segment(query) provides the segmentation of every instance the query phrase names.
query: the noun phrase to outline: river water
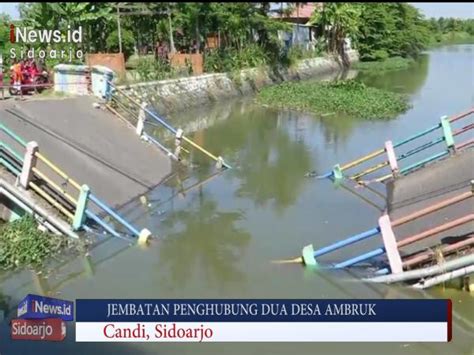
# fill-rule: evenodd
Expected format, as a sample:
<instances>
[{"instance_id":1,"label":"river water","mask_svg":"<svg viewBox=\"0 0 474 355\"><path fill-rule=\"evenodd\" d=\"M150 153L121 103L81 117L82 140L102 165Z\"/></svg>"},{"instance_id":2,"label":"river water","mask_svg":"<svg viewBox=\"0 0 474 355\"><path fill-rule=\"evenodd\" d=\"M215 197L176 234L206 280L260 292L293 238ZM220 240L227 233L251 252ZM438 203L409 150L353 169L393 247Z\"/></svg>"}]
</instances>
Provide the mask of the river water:
<instances>
[{"instance_id":1,"label":"river water","mask_svg":"<svg viewBox=\"0 0 474 355\"><path fill-rule=\"evenodd\" d=\"M73 344L73 326L68 327L69 336L63 344L51 344L20 342L4 344L2 339L8 338L9 328L3 322L0 337L0 353L52 353L172 354L381 354L474 354L474 300L471 294L442 288L421 292L401 287L360 284L347 272L310 271L297 264L273 264L272 260L299 256L302 247L310 243L318 247L373 227L385 206L384 190L363 191L364 199L327 181L304 177L308 171L326 172L335 163L348 161L380 147L385 140L401 138L439 122L440 116L462 112L474 104L474 45L458 45L434 49L421 57L416 66L407 70L369 76L357 76L365 83L407 94L413 106L409 111L390 121L357 121L331 115L325 117L297 112L269 109L255 104L252 99L236 100L175 114L169 120L189 132L194 140L213 152L219 152L234 168L217 175L208 160L198 157L196 167L190 172L180 171L160 187L122 207L121 213L138 225L148 226L158 233L159 240L145 250L118 240L108 240L91 251L89 257L82 256L46 276L24 273L5 279L1 285L3 296L0 302L14 307L26 293L43 293L68 299L83 298L452 298L455 312L453 342L449 344L229 344ZM336 253L323 260L329 262L369 250L381 241L373 241L356 246L348 253Z\"/></svg>"}]
</instances>

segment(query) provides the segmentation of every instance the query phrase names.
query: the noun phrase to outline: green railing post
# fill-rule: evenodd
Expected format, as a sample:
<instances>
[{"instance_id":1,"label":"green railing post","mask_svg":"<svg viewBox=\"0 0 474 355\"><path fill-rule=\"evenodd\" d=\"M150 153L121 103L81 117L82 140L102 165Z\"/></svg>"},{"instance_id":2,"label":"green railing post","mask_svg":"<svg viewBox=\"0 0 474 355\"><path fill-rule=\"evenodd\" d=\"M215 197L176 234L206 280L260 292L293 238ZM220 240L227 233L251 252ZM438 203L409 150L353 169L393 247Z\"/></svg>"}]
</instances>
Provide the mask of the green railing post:
<instances>
[{"instance_id":1,"label":"green railing post","mask_svg":"<svg viewBox=\"0 0 474 355\"><path fill-rule=\"evenodd\" d=\"M448 119L448 116L445 116L441 117L441 123L446 144L450 152L454 152L455 147L453 134L452 131L450 123Z\"/></svg>"},{"instance_id":2,"label":"green railing post","mask_svg":"<svg viewBox=\"0 0 474 355\"><path fill-rule=\"evenodd\" d=\"M90 192L90 188L86 185L82 185L77 203L76 210L75 212L72 226L74 231L81 229L82 226L85 220L85 212L87 208L87 204L89 197Z\"/></svg>"}]
</instances>

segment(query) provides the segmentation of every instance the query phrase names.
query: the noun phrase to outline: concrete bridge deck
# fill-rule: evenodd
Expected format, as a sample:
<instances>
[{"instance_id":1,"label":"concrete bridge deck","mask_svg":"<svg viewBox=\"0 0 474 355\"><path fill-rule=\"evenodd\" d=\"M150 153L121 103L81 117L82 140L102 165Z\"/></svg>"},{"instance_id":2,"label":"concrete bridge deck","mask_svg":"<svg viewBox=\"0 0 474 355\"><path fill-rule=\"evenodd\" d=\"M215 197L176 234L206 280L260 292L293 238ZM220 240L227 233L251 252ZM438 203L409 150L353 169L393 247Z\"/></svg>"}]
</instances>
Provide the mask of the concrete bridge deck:
<instances>
[{"instance_id":1,"label":"concrete bridge deck","mask_svg":"<svg viewBox=\"0 0 474 355\"><path fill-rule=\"evenodd\" d=\"M39 151L58 166L72 178L81 184L87 184L95 194L112 207L120 206L155 186L171 173L171 161L156 148L140 140L133 130L128 127L110 112L92 107L96 99L89 96L80 97L59 99L43 99L23 101L6 100L0 102L0 121L5 125L27 141L36 141L39 145Z\"/></svg>"},{"instance_id":2,"label":"concrete bridge deck","mask_svg":"<svg viewBox=\"0 0 474 355\"><path fill-rule=\"evenodd\" d=\"M474 179L474 149L468 149L446 159L437 162L406 176L400 178L387 184L388 210L391 220L401 217L430 206L436 203L470 190L471 186L470 182ZM474 213L474 199L470 198L408 223L393 229L399 241L409 236L470 214ZM400 254L404 255L424 247L431 247L443 241L449 243L459 241L469 235L474 235L474 223L470 222L437 235L403 248Z\"/></svg>"}]
</instances>

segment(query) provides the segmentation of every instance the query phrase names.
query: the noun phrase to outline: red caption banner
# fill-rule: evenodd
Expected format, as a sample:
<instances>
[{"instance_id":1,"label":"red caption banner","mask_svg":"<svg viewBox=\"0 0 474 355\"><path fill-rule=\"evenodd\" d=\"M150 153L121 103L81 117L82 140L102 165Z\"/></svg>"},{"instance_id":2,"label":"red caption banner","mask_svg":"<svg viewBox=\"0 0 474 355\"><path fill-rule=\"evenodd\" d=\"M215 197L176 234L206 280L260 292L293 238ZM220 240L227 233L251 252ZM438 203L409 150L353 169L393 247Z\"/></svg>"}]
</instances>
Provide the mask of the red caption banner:
<instances>
[{"instance_id":1,"label":"red caption banner","mask_svg":"<svg viewBox=\"0 0 474 355\"><path fill-rule=\"evenodd\" d=\"M66 333L66 326L64 320L57 318L50 318L48 319L37 319L33 320L23 319L13 319L11 322L11 338L15 340L25 340L60 341L64 340Z\"/></svg>"}]
</instances>

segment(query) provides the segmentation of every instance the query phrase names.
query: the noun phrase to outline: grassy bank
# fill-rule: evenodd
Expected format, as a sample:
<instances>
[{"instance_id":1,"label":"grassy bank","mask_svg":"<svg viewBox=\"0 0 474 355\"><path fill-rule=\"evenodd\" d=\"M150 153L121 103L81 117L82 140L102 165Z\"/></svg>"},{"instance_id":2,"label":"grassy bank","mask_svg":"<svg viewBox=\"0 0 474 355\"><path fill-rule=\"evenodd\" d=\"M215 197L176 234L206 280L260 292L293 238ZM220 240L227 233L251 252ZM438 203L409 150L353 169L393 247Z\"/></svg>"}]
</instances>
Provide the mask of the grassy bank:
<instances>
[{"instance_id":1,"label":"grassy bank","mask_svg":"<svg viewBox=\"0 0 474 355\"><path fill-rule=\"evenodd\" d=\"M257 101L261 103L274 107L287 108L312 112L323 115L336 114L343 114L351 117L365 119L390 119L405 111L410 107L407 98L403 95L366 86L359 82L351 80L325 83L315 82L294 82L263 88L257 97Z\"/></svg>"},{"instance_id":2,"label":"grassy bank","mask_svg":"<svg viewBox=\"0 0 474 355\"><path fill-rule=\"evenodd\" d=\"M411 58L396 57L392 57L382 61L376 61L358 62L354 64L353 68L363 71L376 72L382 72L396 70L402 70L407 69L412 66L415 62L415 60Z\"/></svg>"},{"instance_id":3,"label":"grassy bank","mask_svg":"<svg viewBox=\"0 0 474 355\"><path fill-rule=\"evenodd\" d=\"M10 269L41 266L47 258L57 253L67 244L67 240L63 237L54 235L38 230L36 220L32 217L27 215L13 222L4 224L0 226L0 267L3 269Z\"/></svg>"},{"instance_id":4,"label":"grassy bank","mask_svg":"<svg viewBox=\"0 0 474 355\"><path fill-rule=\"evenodd\" d=\"M460 44L470 44L474 43L474 36L466 32L460 31L453 31L445 33L435 36L431 45L435 47L441 45Z\"/></svg>"}]
</instances>

